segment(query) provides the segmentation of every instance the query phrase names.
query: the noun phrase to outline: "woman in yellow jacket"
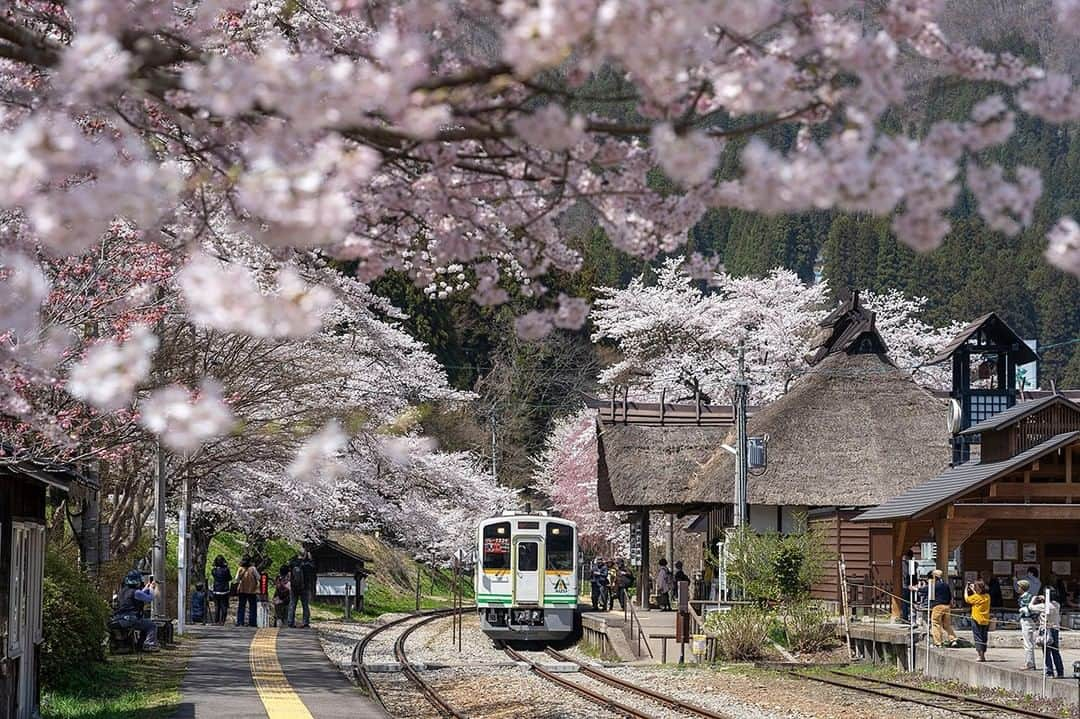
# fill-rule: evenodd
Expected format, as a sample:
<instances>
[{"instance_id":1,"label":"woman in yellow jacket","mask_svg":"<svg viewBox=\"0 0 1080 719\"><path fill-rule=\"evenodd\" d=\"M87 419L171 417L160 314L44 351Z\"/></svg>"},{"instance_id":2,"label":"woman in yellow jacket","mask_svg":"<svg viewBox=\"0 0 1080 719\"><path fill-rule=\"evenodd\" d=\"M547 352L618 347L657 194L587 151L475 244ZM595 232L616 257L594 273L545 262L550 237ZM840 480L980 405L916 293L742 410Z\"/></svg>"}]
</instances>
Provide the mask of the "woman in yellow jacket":
<instances>
[{"instance_id":1,"label":"woman in yellow jacket","mask_svg":"<svg viewBox=\"0 0 1080 719\"><path fill-rule=\"evenodd\" d=\"M964 601L971 606L971 615L973 636L979 662L986 662L985 655L987 649L990 620L990 596L983 581L978 579L976 582L967 584L964 591Z\"/></svg>"}]
</instances>

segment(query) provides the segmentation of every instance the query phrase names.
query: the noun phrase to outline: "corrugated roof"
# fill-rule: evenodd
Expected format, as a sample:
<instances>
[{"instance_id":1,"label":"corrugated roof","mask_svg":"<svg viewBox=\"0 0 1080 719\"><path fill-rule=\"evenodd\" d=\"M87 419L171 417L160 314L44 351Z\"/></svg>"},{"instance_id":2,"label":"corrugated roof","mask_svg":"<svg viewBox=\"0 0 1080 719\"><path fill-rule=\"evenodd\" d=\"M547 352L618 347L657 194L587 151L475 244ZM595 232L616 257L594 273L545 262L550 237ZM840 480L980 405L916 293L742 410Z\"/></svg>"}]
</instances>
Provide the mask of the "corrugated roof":
<instances>
[{"instance_id":1,"label":"corrugated roof","mask_svg":"<svg viewBox=\"0 0 1080 719\"><path fill-rule=\"evenodd\" d=\"M1046 397L1020 402L1009 408L1000 412L965 430L960 433L966 435L980 433L984 431L996 431L1004 428L1037 411L1056 403L1063 403L1080 413L1080 405L1065 397L1058 395L1051 395Z\"/></svg>"},{"instance_id":2,"label":"corrugated roof","mask_svg":"<svg viewBox=\"0 0 1080 719\"><path fill-rule=\"evenodd\" d=\"M997 331L1003 334L1009 335L1010 344L1018 344L1017 356L1015 360L1017 364L1026 364L1037 360L1038 356L1011 327L993 312L989 312L969 323L941 352L928 362L928 364L936 364L950 358L952 354L985 325L992 322L999 324Z\"/></svg>"},{"instance_id":3,"label":"corrugated roof","mask_svg":"<svg viewBox=\"0 0 1080 719\"><path fill-rule=\"evenodd\" d=\"M1036 446L1009 459L987 463L971 462L953 467L939 475L859 515L854 521L860 522L887 519L912 518L977 488L982 485L1011 472L1067 444L1080 436L1080 432L1070 432L1057 435Z\"/></svg>"}]
</instances>

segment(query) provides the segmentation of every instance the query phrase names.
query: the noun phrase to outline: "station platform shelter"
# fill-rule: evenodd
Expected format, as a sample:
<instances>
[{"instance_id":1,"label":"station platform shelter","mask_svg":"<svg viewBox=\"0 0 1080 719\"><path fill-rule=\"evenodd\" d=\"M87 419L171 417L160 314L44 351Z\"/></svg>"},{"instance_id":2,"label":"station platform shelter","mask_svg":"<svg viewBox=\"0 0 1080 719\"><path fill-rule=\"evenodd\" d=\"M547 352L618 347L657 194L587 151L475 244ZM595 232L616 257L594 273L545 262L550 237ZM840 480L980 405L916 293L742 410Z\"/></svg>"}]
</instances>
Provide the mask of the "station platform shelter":
<instances>
[{"instance_id":1,"label":"station platform shelter","mask_svg":"<svg viewBox=\"0 0 1080 719\"><path fill-rule=\"evenodd\" d=\"M1043 585L1056 587L1066 629L1080 629L1080 479L1073 467L1080 454L1080 404L1058 394L1020 403L964 430L962 434L981 438L980 458L955 466L853 519L857 522L892 524L893 554L897 559L909 548L933 550L937 568L946 569L958 600L967 581L996 579L1001 588L1004 606L995 611L1001 622L1016 619L1017 600L1015 582L1034 567ZM900 587L902 561L892 561L893 586Z\"/></svg>"}]
</instances>

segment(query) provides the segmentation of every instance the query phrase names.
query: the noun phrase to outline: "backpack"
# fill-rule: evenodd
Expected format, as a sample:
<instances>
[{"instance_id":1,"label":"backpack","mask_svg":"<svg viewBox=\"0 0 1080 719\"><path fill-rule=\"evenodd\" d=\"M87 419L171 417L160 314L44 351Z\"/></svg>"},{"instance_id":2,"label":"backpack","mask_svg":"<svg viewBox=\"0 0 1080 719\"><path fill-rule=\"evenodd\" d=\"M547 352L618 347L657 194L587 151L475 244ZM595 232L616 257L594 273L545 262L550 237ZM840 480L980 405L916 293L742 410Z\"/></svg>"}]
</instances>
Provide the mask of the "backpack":
<instances>
[{"instance_id":1,"label":"backpack","mask_svg":"<svg viewBox=\"0 0 1080 719\"><path fill-rule=\"evenodd\" d=\"M290 572L289 579L292 591L302 592L304 588L304 578L302 569L299 563L290 564Z\"/></svg>"}]
</instances>

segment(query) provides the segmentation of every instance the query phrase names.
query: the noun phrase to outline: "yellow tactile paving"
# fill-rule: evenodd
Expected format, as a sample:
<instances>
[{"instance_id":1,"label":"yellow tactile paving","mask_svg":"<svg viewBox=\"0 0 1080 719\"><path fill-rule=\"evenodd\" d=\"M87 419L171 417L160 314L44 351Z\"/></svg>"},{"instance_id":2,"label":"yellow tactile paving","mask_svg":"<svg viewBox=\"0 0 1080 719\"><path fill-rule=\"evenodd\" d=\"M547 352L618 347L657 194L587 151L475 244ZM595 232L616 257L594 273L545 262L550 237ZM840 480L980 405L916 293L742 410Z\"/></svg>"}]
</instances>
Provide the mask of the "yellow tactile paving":
<instances>
[{"instance_id":1,"label":"yellow tactile paving","mask_svg":"<svg viewBox=\"0 0 1080 719\"><path fill-rule=\"evenodd\" d=\"M263 628L257 630L250 646L249 654L251 671L254 684L263 703L269 719L315 719L291 686L283 671L277 656L276 647L278 629Z\"/></svg>"}]
</instances>

